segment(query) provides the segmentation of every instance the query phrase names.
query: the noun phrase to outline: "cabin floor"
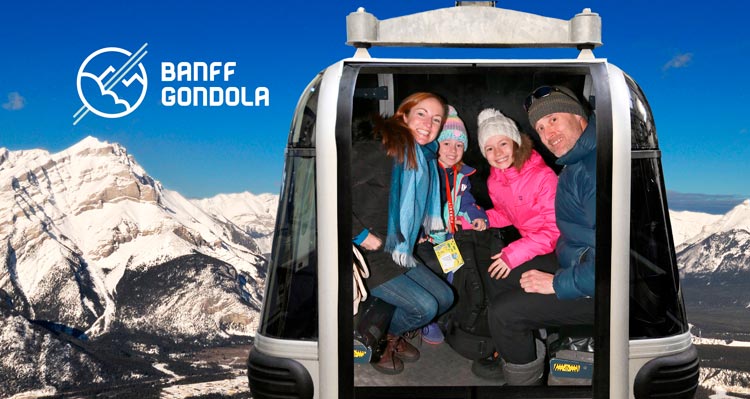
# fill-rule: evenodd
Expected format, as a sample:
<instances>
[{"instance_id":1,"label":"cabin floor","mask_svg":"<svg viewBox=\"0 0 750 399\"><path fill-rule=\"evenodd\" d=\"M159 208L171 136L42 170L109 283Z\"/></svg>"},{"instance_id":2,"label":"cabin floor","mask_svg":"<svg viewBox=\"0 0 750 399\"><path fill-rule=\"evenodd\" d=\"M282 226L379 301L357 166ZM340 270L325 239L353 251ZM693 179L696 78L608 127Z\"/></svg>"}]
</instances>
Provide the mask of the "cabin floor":
<instances>
[{"instance_id":1,"label":"cabin floor","mask_svg":"<svg viewBox=\"0 0 750 399\"><path fill-rule=\"evenodd\" d=\"M409 341L420 351L420 357L418 361L411 363L405 363L404 371L396 375L388 375L378 372L369 364L354 363L354 370L355 386L493 386L499 386L504 384L504 379L490 380L480 378L473 374L471 370L472 361L458 354L446 342L436 345L422 342L419 335Z\"/></svg>"}]
</instances>

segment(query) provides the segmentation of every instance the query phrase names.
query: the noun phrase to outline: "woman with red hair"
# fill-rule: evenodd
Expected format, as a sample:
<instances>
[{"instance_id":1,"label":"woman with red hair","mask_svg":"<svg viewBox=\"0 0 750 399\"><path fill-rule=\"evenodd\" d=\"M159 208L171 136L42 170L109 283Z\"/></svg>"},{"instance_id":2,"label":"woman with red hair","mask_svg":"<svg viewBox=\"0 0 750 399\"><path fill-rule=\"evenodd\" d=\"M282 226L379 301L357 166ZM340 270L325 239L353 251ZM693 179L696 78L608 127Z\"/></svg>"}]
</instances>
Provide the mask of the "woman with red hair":
<instances>
[{"instance_id":1,"label":"woman with red hair","mask_svg":"<svg viewBox=\"0 0 750 399\"><path fill-rule=\"evenodd\" d=\"M353 241L362 248L369 265L371 274L367 281L371 295L392 304L395 308L388 333L388 345L384 353L373 366L378 371L389 374L397 374L404 370L403 362L416 361L419 357L419 351L402 337L404 333L424 326L446 311L453 304L453 292L447 284L413 256L414 246L432 232L444 231L437 166L437 144L435 140L445 119L447 106L441 98L432 93L417 92L403 100L392 117L385 118L379 115L374 118L374 127L364 140L353 142L352 172Z\"/></svg>"}]
</instances>

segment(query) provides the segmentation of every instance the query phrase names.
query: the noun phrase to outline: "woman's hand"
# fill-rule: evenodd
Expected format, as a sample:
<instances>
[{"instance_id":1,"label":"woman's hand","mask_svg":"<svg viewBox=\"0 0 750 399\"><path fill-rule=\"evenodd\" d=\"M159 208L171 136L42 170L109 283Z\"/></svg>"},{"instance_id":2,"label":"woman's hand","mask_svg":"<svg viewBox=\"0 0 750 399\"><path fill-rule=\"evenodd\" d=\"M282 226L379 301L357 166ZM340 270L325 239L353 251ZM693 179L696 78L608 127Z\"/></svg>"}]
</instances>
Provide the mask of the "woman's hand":
<instances>
[{"instance_id":1,"label":"woman's hand","mask_svg":"<svg viewBox=\"0 0 750 399\"><path fill-rule=\"evenodd\" d=\"M382 240L373 234L369 232L367 236L363 241L360 246L365 249L369 251L374 251L378 249L382 246Z\"/></svg>"},{"instance_id":2,"label":"woman's hand","mask_svg":"<svg viewBox=\"0 0 750 399\"><path fill-rule=\"evenodd\" d=\"M509 267L501 258L502 252L496 254L491 257L494 260L488 269L490 276L495 279L505 278L509 275L510 271Z\"/></svg>"},{"instance_id":3,"label":"woman's hand","mask_svg":"<svg viewBox=\"0 0 750 399\"><path fill-rule=\"evenodd\" d=\"M485 230L487 227L487 226L486 222L482 219L474 219L476 220L472 221L472 225L474 230L481 231Z\"/></svg>"},{"instance_id":4,"label":"woman's hand","mask_svg":"<svg viewBox=\"0 0 750 399\"><path fill-rule=\"evenodd\" d=\"M544 272L537 270L529 270L521 275L520 282L521 287L528 293L551 294L555 294L553 283L554 275L549 273Z\"/></svg>"}]
</instances>

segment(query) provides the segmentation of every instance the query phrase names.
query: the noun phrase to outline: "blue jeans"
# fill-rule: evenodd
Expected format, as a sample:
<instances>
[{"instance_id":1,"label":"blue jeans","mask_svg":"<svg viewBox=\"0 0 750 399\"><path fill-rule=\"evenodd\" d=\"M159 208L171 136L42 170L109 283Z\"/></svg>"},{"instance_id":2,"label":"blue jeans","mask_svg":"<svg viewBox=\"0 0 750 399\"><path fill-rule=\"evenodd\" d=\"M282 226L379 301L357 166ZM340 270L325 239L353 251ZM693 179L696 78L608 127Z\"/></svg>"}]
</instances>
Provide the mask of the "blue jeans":
<instances>
[{"instance_id":1,"label":"blue jeans","mask_svg":"<svg viewBox=\"0 0 750 399\"><path fill-rule=\"evenodd\" d=\"M396 307L390 324L389 333L396 335L400 335L408 331L424 326L449 309L454 300L453 291L447 283L432 272L424 265L418 263L406 273L379 285L371 290L372 295L389 303Z\"/></svg>"}]
</instances>

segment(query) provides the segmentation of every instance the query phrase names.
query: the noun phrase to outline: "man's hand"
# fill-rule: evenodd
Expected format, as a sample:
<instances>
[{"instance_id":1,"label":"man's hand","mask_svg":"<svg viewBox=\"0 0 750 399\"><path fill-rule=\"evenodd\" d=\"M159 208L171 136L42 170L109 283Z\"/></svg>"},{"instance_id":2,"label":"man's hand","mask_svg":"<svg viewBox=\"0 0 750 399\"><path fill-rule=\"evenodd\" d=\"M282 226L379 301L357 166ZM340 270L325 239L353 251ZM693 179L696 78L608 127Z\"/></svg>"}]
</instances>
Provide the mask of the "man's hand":
<instances>
[{"instance_id":1,"label":"man's hand","mask_svg":"<svg viewBox=\"0 0 750 399\"><path fill-rule=\"evenodd\" d=\"M368 233L367 237L365 239L361 244L360 246L365 249L369 251L374 251L380 248L382 244L382 240L376 236L371 233Z\"/></svg>"},{"instance_id":2,"label":"man's hand","mask_svg":"<svg viewBox=\"0 0 750 399\"><path fill-rule=\"evenodd\" d=\"M551 294L555 293L553 285L553 281L554 275L549 273L544 272L537 270L529 270L521 275L520 282L521 287L528 293Z\"/></svg>"},{"instance_id":3,"label":"man's hand","mask_svg":"<svg viewBox=\"0 0 750 399\"><path fill-rule=\"evenodd\" d=\"M491 277L495 279L505 278L510 274L510 269L506 263L501 259L502 251L492 256L491 258L494 259L493 263L489 266L488 271Z\"/></svg>"}]
</instances>

